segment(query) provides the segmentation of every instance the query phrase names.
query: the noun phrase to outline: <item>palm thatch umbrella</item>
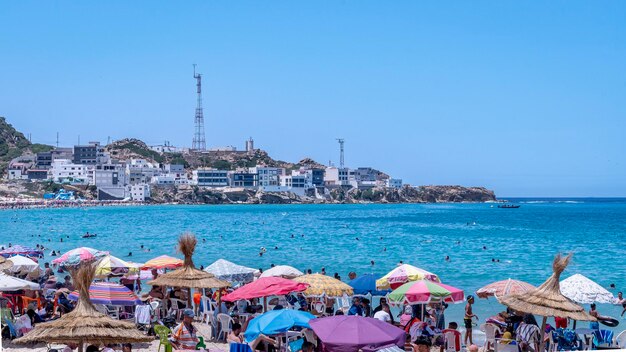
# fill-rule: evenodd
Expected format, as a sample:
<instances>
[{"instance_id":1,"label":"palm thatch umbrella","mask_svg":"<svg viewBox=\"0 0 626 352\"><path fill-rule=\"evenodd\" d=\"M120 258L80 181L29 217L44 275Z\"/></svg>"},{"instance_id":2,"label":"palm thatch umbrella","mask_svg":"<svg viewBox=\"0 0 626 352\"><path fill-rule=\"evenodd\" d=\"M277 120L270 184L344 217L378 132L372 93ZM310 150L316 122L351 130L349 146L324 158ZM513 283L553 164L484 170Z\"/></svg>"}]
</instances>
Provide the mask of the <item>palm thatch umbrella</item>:
<instances>
[{"instance_id":1,"label":"palm thatch umbrella","mask_svg":"<svg viewBox=\"0 0 626 352\"><path fill-rule=\"evenodd\" d=\"M563 258L560 254L555 257L552 265L553 269L553 273L543 284L536 288L525 293L502 296L499 301L505 305L516 311L543 316L541 331L540 347L539 351L543 351L545 328L547 317L566 317L574 320L591 321L596 321L597 319L586 312L584 308L563 295L560 290L560 275L568 265L571 259L571 254Z\"/></svg>"},{"instance_id":2,"label":"palm thatch umbrella","mask_svg":"<svg viewBox=\"0 0 626 352\"><path fill-rule=\"evenodd\" d=\"M132 323L113 319L108 316L97 311L89 299L89 287L95 275L96 263L84 263L76 270L70 271L75 285L80 293L77 305L73 311L53 321L37 324L34 329L14 342L23 344L39 342L59 343L78 342L79 352L83 352L83 343L105 344L116 343L148 342L154 340L139 331Z\"/></svg>"},{"instance_id":3,"label":"palm thatch umbrella","mask_svg":"<svg viewBox=\"0 0 626 352\"><path fill-rule=\"evenodd\" d=\"M185 233L180 236L178 249L185 257L183 267L167 273L160 275L154 280L147 283L153 285L187 288L191 290L193 288L223 288L231 286L229 282L217 279L213 274L195 268L192 258L197 243L197 239L193 234ZM189 306L191 306L191 292L189 292L188 299Z\"/></svg>"},{"instance_id":4,"label":"palm thatch umbrella","mask_svg":"<svg viewBox=\"0 0 626 352\"><path fill-rule=\"evenodd\" d=\"M0 256L0 271L8 271L13 266L13 262L5 258Z\"/></svg>"}]
</instances>

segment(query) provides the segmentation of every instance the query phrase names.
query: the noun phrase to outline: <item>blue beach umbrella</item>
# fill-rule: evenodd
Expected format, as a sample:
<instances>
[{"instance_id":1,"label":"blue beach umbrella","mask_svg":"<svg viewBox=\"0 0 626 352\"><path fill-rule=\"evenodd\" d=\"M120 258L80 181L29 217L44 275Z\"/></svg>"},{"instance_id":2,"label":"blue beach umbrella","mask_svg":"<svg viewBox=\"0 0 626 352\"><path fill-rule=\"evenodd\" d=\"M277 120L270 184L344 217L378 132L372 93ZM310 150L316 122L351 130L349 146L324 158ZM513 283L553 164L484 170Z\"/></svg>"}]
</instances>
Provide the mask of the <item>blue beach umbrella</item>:
<instances>
[{"instance_id":1,"label":"blue beach umbrella","mask_svg":"<svg viewBox=\"0 0 626 352\"><path fill-rule=\"evenodd\" d=\"M294 327L310 328L309 323L310 320L315 318L312 314L303 311L288 309L281 309L267 312L251 320L244 334L245 339L250 342L257 338L260 334L269 335L274 335L284 333Z\"/></svg>"},{"instance_id":2,"label":"blue beach umbrella","mask_svg":"<svg viewBox=\"0 0 626 352\"><path fill-rule=\"evenodd\" d=\"M377 277L373 274L364 274L348 282L348 283L353 289L355 294L361 295L365 295L369 293L374 296L384 296L392 290L376 290L376 283Z\"/></svg>"}]
</instances>

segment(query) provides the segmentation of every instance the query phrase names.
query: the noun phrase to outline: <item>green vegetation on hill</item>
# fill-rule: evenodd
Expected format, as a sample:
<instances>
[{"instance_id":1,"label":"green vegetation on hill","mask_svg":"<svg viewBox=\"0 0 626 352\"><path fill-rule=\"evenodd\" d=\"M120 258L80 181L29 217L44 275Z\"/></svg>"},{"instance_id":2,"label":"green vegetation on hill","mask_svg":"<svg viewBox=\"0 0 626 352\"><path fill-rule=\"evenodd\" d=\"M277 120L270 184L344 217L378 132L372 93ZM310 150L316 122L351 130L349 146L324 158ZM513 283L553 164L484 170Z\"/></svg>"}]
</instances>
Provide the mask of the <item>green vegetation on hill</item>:
<instances>
[{"instance_id":1,"label":"green vegetation on hill","mask_svg":"<svg viewBox=\"0 0 626 352\"><path fill-rule=\"evenodd\" d=\"M10 161L28 152L35 153L49 151L54 147L41 144L31 144L22 133L16 130L12 125L8 123L4 117L0 117L0 174L4 174Z\"/></svg>"}]
</instances>

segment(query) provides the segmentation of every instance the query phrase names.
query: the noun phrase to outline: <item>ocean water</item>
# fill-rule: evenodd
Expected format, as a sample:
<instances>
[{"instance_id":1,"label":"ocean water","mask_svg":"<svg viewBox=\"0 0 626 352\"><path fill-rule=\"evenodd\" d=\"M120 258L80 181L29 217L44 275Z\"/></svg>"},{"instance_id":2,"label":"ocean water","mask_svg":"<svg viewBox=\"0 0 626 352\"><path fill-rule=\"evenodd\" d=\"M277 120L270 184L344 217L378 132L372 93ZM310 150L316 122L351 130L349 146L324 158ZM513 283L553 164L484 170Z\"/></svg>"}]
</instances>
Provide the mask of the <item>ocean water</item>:
<instances>
[{"instance_id":1,"label":"ocean water","mask_svg":"<svg viewBox=\"0 0 626 352\"><path fill-rule=\"evenodd\" d=\"M385 274L401 260L438 274L443 282L464 289L467 295L486 284L511 277L539 285L551 274L551 261L556 253L573 253L574 257L563 278L576 273L585 275L608 288L611 283L616 284L615 294L626 287L626 199L514 199L523 206L518 209L499 209L492 204L408 204L310 205L255 205L155 206L17 210L0 211L0 244L12 243L33 246L38 243L62 252L80 246L88 246L108 251L124 259L141 262L163 254L176 256L177 235L188 231L194 233L201 239L194 257L197 266L206 266L221 257L249 267L268 269L271 264L289 264L303 271L309 268L316 272L325 267L328 274L338 273L345 282L348 272ZM495 299L478 299L474 309L482 320L504 309ZM449 306L446 319L461 322L463 304ZM599 305L600 314L619 316L622 307L611 305ZM82 239L81 235L88 231L97 234L96 238ZM267 253L259 256L260 247L267 247ZM140 250L140 244L151 251Z\"/></svg>"}]
</instances>

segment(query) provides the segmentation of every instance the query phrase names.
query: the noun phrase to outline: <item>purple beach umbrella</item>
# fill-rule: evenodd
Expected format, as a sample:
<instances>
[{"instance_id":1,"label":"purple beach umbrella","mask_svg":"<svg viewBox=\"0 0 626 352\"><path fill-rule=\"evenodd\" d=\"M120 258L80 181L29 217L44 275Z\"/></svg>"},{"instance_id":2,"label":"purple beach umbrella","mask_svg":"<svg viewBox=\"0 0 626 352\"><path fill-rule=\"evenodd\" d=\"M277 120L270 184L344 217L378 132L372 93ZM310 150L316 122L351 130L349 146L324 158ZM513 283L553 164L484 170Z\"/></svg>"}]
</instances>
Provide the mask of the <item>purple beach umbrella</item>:
<instances>
[{"instance_id":1,"label":"purple beach umbrella","mask_svg":"<svg viewBox=\"0 0 626 352\"><path fill-rule=\"evenodd\" d=\"M405 339L405 331L390 324L376 319L357 316L351 316L340 315L336 316L321 318L312 320L308 323L323 343L326 350L330 352L355 352L359 350L366 351L373 351L394 345L404 349Z\"/></svg>"}]
</instances>

